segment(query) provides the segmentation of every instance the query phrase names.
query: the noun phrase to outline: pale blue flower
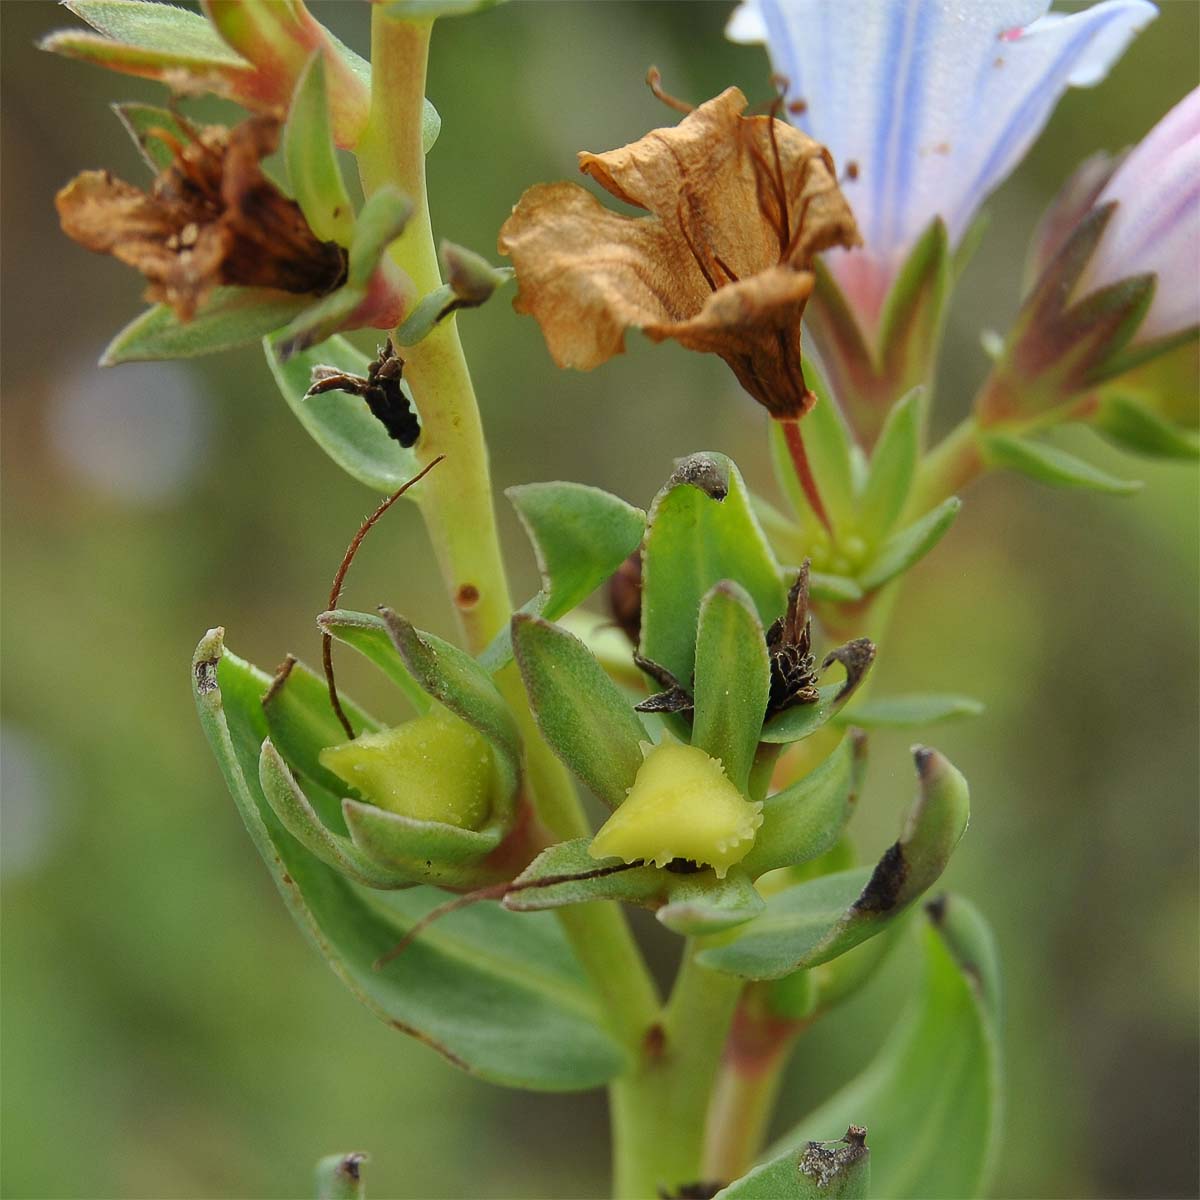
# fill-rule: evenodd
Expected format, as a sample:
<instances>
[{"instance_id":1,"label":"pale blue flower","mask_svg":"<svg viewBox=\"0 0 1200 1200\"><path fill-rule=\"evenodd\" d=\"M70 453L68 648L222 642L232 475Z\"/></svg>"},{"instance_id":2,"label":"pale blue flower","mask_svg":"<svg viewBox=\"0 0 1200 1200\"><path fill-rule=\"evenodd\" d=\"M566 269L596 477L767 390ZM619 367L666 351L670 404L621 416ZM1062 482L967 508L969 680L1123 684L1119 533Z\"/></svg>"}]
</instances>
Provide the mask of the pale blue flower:
<instances>
[{"instance_id":1,"label":"pale blue flower","mask_svg":"<svg viewBox=\"0 0 1200 1200\"><path fill-rule=\"evenodd\" d=\"M985 198L1009 175L1040 133L1065 89L1100 82L1137 32L1158 14L1148 0L1108 0L1072 14L1049 14L1047 0L744 0L729 22L728 35L736 41L766 42L775 71L786 79L795 122L830 149L844 174L843 188L853 208L865 243L862 250L831 253L826 260L866 327L873 324L890 283L908 251L936 216L945 222L952 244L961 239Z\"/></svg>"}]
</instances>

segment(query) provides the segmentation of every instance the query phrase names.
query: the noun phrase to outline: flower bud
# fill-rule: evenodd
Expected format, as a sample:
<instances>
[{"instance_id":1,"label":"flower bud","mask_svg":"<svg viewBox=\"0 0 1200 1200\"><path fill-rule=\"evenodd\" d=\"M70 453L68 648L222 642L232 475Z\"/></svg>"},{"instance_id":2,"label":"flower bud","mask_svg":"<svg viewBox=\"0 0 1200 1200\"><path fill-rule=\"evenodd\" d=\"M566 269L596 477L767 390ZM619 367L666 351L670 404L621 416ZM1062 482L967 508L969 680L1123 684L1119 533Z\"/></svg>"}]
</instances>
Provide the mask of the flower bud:
<instances>
[{"instance_id":1,"label":"flower bud","mask_svg":"<svg viewBox=\"0 0 1200 1200\"><path fill-rule=\"evenodd\" d=\"M646 859L663 868L678 858L713 867L718 878L724 878L729 868L744 858L753 845L755 834L762 823L762 804L748 801L727 777L721 763L697 747L666 742L649 750L626 799L594 837L589 852L594 859L617 857L629 862Z\"/></svg>"},{"instance_id":2,"label":"flower bud","mask_svg":"<svg viewBox=\"0 0 1200 1200\"><path fill-rule=\"evenodd\" d=\"M352 741L325 748L319 753L320 762L377 807L416 820L441 823L478 831L491 815L497 784L492 752L486 740L465 722L442 709L434 711L390 729L364 734Z\"/></svg>"}]
</instances>

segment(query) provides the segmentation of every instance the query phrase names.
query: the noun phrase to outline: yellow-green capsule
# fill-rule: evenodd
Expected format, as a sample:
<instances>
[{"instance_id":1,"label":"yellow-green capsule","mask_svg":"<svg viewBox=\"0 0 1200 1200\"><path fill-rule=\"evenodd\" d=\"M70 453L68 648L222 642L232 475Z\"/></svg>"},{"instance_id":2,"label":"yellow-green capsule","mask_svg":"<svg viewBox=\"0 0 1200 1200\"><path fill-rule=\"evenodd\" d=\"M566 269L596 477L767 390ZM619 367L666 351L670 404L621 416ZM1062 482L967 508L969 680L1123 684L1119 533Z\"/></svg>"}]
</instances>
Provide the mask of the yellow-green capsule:
<instances>
[{"instance_id":1,"label":"yellow-green capsule","mask_svg":"<svg viewBox=\"0 0 1200 1200\"><path fill-rule=\"evenodd\" d=\"M696 747L666 742L649 750L625 800L598 832L588 851L592 858L618 857L628 863L641 859L663 867L676 858L711 866L720 878L749 852L762 819L762 804L747 800L726 776L720 762Z\"/></svg>"},{"instance_id":2,"label":"yellow-green capsule","mask_svg":"<svg viewBox=\"0 0 1200 1200\"><path fill-rule=\"evenodd\" d=\"M385 810L417 820L438 822L468 829L479 829L491 814L496 784L492 750L486 740L467 723L442 709L389 729L365 734L352 741L321 750L320 763L356 789L365 799Z\"/></svg>"}]
</instances>

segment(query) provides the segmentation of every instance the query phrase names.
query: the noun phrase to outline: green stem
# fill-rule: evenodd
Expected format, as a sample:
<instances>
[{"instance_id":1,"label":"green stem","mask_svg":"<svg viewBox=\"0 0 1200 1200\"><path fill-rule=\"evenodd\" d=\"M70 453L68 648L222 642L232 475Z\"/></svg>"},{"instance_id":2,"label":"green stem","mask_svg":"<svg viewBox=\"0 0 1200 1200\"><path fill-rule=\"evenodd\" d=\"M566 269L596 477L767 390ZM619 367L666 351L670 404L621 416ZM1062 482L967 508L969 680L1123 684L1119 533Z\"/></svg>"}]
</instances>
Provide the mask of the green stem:
<instances>
[{"instance_id":1,"label":"green stem","mask_svg":"<svg viewBox=\"0 0 1200 1200\"><path fill-rule=\"evenodd\" d=\"M415 453L423 464L442 454L446 459L420 485L420 508L468 648L478 654L509 621L512 605L497 532L487 452L475 394L454 318L448 318L418 344L404 349L405 374L420 413L422 429ZM367 126L356 150L366 193L388 182L400 187L414 203L413 216L390 252L424 295L441 283L427 199L421 120L432 22L399 21L388 16L384 5L375 5L372 15L372 102ZM614 904L595 904L564 910L561 918L565 931L606 1002L614 1032L630 1045L638 1043L658 1011L657 992L620 910ZM538 734L517 669L510 665L495 678L519 723L526 749L528 779L541 822L559 838L585 837L590 831L570 778Z\"/></svg>"}]
</instances>

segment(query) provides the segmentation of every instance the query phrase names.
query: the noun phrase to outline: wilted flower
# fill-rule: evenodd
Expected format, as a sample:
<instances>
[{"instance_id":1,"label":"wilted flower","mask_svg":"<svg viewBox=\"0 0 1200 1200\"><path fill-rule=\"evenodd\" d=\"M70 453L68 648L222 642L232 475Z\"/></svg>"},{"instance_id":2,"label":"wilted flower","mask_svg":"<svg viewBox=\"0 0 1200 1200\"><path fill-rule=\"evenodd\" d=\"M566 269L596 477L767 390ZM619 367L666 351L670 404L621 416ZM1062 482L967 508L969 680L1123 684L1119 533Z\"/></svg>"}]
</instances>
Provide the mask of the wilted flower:
<instances>
[{"instance_id":1,"label":"wilted flower","mask_svg":"<svg viewBox=\"0 0 1200 1200\"><path fill-rule=\"evenodd\" d=\"M148 299L169 304L181 321L190 319L211 290L220 285L264 287L295 293L326 294L345 281L347 252L335 243L319 241L296 203L285 196L263 173L259 163L276 148L279 126L270 118L251 118L230 131L220 126L204 127L187 145L177 145L174 159L146 192L103 171L85 171L58 193L56 202L64 232L91 251L110 254L141 272L149 283Z\"/></svg>"},{"instance_id":2,"label":"wilted flower","mask_svg":"<svg viewBox=\"0 0 1200 1200\"><path fill-rule=\"evenodd\" d=\"M1071 14L1048 14L1049 0L885 0L743 0L727 28L733 40L766 42L775 69L789 81L789 109L804 129L829 146L848 170L843 185L863 235L863 249L831 257L827 264L865 329L875 329L891 284L912 247L936 218L943 220L952 246L961 240L984 199L1012 172L1039 134L1066 88L1098 84L1138 30L1154 18L1157 9L1145 0L1110 0Z\"/></svg>"},{"instance_id":3,"label":"wilted flower","mask_svg":"<svg viewBox=\"0 0 1200 1200\"><path fill-rule=\"evenodd\" d=\"M743 117L747 102L740 90L731 88L690 112L676 127L655 130L631 145L604 154L580 153L580 168L615 197L652 214L637 219L609 212L584 188L568 183L539 185L527 191L500 232L499 249L513 257L520 289L514 307L538 319L558 365L590 370L623 350L626 330L637 327L656 342L672 338L690 349L721 355L747 390L777 418L796 417L813 403L800 369L800 318L814 282L810 269L814 255L834 245L849 246L859 241L854 219L838 187L832 161L822 145L773 117Z\"/></svg>"}]
</instances>

